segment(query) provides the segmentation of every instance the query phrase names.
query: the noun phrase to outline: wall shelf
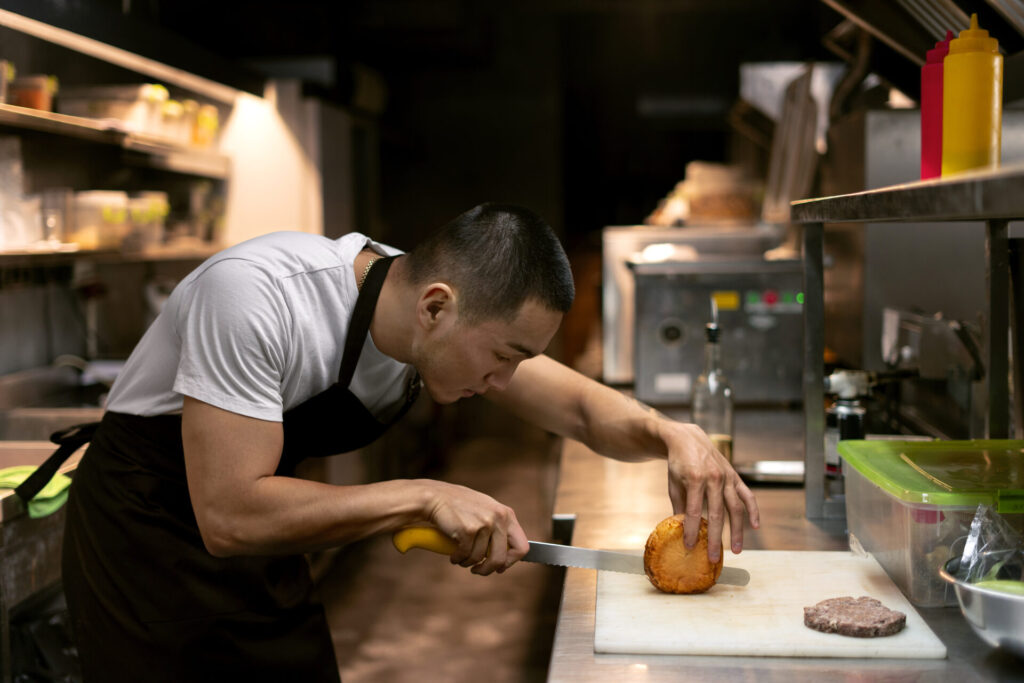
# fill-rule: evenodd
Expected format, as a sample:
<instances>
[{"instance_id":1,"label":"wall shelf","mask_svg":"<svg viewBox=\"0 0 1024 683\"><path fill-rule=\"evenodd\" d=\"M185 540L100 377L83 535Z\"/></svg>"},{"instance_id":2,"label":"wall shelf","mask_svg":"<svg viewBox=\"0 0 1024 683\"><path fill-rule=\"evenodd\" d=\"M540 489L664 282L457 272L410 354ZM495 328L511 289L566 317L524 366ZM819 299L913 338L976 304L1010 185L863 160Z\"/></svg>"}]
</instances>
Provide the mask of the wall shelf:
<instances>
[{"instance_id":1,"label":"wall shelf","mask_svg":"<svg viewBox=\"0 0 1024 683\"><path fill-rule=\"evenodd\" d=\"M42 111L6 104L0 104L0 126L21 130L31 130L64 137L123 148L128 154L128 161L136 164L173 172L216 179L228 179L231 168L230 159L224 155L191 148L158 138L138 134L114 128L102 120Z\"/></svg>"},{"instance_id":2,"label":"wall shelf","mask_svg":"<svg viewBox=\"0 0 1024 683\"><path fill-rule=\"evenodd\" d=\"M184 244L171 244L148 248L141 251L127 252L116 249L76 249L36 250L32 249L0 251L0 268L15 267L51 266L68 264L78 260L87 260L98 263L127 263L150 262L191 261L202 261L223 249L222 245L200 242Z\"/></svg>"}]
</instances>

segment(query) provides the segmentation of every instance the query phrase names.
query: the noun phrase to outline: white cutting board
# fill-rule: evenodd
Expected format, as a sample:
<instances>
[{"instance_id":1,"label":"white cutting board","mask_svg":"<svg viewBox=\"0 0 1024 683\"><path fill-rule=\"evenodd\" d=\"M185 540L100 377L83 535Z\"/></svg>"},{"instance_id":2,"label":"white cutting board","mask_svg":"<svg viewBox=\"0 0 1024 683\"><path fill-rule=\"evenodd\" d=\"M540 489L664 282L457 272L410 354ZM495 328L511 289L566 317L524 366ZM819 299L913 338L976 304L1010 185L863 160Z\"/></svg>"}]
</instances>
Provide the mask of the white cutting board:
<instances>
[{"instance_id":1,"label":"white cutting board","mask_svg":"<svg viewBox=\"0 0 1024 683\"><path fill-rule=\"evenodd\" d=\"M947 650L873 557L861 557L849 552L747 550L736 556L726 552L726 565L745 568L752 575L748 585L741 587L717 584L704 594L676 595L663 593L654 588L645 576L606 571L598 572L594 650L599 653L808 657L895 658L944 658ZM857 638L819 632L803 626L803 609L827 598L866 595L880 600L886 607L906 613L906 627L897 635L875 638Z\"/></svg>"}]
</instances>

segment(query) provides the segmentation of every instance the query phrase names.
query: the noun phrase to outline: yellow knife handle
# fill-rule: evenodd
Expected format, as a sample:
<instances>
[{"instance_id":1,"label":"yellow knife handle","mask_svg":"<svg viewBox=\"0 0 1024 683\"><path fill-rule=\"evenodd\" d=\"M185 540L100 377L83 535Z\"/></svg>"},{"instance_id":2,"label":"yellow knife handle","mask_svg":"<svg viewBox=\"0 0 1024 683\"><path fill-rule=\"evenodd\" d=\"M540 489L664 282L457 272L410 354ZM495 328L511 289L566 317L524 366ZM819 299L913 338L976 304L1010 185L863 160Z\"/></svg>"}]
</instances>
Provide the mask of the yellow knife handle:
<instances>
[{"instance_id":1,"label":"yellow knife handle","mask_svg":"<svg viewBox=\"0 0 1024 683\"><path fill-rule=\"evenodd\" d=\"M413 548L422 548L440 554L451 555L458 547L454 540L446 536L438 528L425 527L408 527L395 532L392 539L394 545L399 552L404 553Z\"/></svg>"}]
</instances>

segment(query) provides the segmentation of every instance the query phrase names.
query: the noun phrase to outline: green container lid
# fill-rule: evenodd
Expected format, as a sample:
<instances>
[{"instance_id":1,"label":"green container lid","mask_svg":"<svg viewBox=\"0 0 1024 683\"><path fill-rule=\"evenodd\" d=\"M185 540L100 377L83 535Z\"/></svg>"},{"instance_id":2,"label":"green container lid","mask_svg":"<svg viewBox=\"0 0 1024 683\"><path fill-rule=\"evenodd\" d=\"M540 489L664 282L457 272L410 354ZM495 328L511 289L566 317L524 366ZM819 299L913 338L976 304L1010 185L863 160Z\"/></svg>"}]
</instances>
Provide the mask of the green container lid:
<instances>
[{"instance_id":1,"label":"green container lid","mask_svg":"<svg viewBox=\"0 0 1024 683\"><path fill-rule=\"evenodd\" d=\"M980 504L994 505L999 513L1024 513L1024 440L926 441L845 440L838 443L838 451L846 462L875 485L897 498L908 503L963 507L974 507Z\"/></svg>"}]
</instances>

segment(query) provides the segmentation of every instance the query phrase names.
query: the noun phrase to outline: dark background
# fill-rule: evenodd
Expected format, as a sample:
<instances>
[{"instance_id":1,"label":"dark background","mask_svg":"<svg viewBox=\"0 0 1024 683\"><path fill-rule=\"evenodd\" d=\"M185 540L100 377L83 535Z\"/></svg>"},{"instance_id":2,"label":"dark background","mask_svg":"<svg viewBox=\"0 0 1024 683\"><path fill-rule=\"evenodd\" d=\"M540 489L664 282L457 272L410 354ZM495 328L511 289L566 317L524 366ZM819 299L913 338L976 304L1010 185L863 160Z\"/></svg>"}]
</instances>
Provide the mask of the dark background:
<instances>
[{"instance_id":1,"label":"dark background","mask_svg":"<svg viewBox=\"0 0 1024 683\"><path fill-rule=\"evenodd\" d=\"M750 61L836 59L821 46L821 37L841 19L818 0L524 0L520 2L472 2L465 0L297 0L102 0L109 8L158 25L236 62L309 56L325 58L334 66L334 80L317 94L352 107L359 99L355 70L365 65L378 73L387 87L386 107L374 116L381 124L381 213L390 235L417 234L484 200L521 203L540 212L564 237L569 248L594 241L603 225L640 223L683 175L690 159L725 161L729 148L728 113L739 93L739 64Z\"/></svg>"}]
</instances>

